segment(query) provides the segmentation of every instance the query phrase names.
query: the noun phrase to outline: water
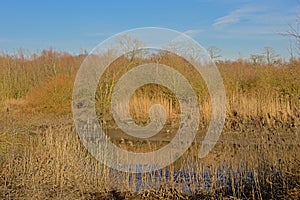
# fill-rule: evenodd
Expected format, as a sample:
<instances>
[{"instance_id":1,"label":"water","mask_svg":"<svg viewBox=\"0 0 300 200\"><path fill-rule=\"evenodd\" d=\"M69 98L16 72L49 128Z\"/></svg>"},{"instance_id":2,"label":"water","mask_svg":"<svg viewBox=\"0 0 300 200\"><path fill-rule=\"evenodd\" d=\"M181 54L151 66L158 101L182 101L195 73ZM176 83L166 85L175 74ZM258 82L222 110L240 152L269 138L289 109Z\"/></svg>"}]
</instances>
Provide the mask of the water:
<instances>
[{"instance_id":1,"label":"water","mask_svg":"<svg viewBox=\"0 0 300 200\"><path fill-rule=\"evenodd\" d=\"M110 173L113 174L113 177L120 180L121 178L127 177L128 184L128 185L132 192L140 192L151 189L158 189L165 185L168 187L173 187L179 189L183 192L188 193L192 193L198 191L211 191L217 188L224 190L230 190L234 187L238 187L237 183L249 183L253 181L253 173L250 172L242 174L238 171L233 172L228 169L224 169L220 168L214 173L207 171L201 173L194 171L183 170L179 170L175 169L171 170L167 167L165 168L147 173L130 173L126 176L124 176L125 172L121 172L111 169ZM232 185L231 179L234 175L236 185ZM121 189L117 185L115 189Z\"/></svg>"}]
</instances>

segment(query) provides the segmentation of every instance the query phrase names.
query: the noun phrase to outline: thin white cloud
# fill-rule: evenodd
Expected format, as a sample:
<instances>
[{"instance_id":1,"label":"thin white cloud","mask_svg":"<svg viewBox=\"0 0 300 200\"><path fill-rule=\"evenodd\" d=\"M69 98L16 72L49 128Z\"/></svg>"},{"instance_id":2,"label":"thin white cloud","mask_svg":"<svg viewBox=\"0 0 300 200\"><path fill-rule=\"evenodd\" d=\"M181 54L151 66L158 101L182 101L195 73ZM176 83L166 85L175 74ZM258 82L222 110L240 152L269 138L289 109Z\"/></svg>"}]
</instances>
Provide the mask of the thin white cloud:
<instances>
[{"instance_id":1,"label":"thin white cloud","mask_svg":"<svg viewBox=\"0 0 300 200\"><path fill-rule=\"evenodd\" d=\"M222 27L232 24L235 24L243 20L248 20L250 19L259 12L263 11L264 10L260 7L250 6L244 6L229 13L229 14L219 18L215 19L213 25L215 28Z\"/></svg>"},{"instance_id":2,"label":"thin white cloud","mask_svg":"<svg viewBox=\"0 0 300 200\"><path fill-rule=\"evenodd\" d=\"M191 37L193 37L197 35L202 32L204 32L204 30L202 29L191 29L187 30L183 33L190 36Z\"/></svg>"},{"instance_id":3,"label":"thin white cloud","mask_svg":"<svg viewBox=\"0 0 300 200\"><path fill-rule=\"evenodd\" d=\"M226 15L221 17L214 20L213 27L216 29L222 29L223 31L230 32L234 31L243 32L246 34L275 34L288 28L288 24L293 24L295 20L296 14L297 13L295 9L289 9L282 12L278 5L264 4L260 5L248 4L230 12Z\"/></svg>"}]
</instances>

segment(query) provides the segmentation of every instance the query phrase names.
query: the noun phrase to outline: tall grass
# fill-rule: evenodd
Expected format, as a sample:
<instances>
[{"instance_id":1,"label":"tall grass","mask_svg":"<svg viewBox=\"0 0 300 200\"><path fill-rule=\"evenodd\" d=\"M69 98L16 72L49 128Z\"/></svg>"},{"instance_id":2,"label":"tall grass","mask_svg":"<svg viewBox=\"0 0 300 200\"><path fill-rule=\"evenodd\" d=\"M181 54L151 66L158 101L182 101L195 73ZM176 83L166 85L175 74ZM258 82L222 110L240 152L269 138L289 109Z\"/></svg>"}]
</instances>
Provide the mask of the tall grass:
<instances>
[{"instance_id":1,"label":"tall grass","mask_svg":"<svg viewBox=\"0 0 300 200\"><path fill-rule=\"evenodd\" d=\"M228 117L239 118L246 120L260 119L265 124L269 123L273 125L277 123L290 121L297 121L300 105L299 97L300 95L300 79L298 75L300 73L299 62L285 63L280 66L258 65L253 65L246 61L238 61L232 62L228 61L217 63L218 67L223 78L227 96L227 111ZM51 49L42 51L39 55L24 56L22 50L15 56L5 55L0 56L0 99L4 101L8 99L24 99L28 98L28 105L42 112L50 112L55 113L61 110L65 113L71 112L70 105L73 83L77 71L85 56L73 56L66 53L58 53ZM113 88L117 80L128 70L142 63L157 62L171 66L187 77L197 94L201 109L201 121L205 122L209 121L210 115L210 101L208 91L202 77L184 60L176 56L167 54L157 59L156 57L131 61L123 57L116 60L109 68L100 80L98 89L96 95L96 106L98 114L105 115L108 121L111 120L110 109L110 99ZM165 88L154 86L150 87L148 86L138 90L132 98L130 109L134 118L146 120L145 114L153 101L160 101L165 107L169 117L174 118L180 112L178 104L173 93ZM152 96L156 96L160 99L154 100Z\"/></svg>"},{"instance_id":2,"label":"tall grass","mask_svg":"<svg viewBox=\"0 0 300 200\"><path fill-rule=\"evenodd\" d=\"M213 198L224 199L228 198L251 199L298 199L300 195L299 146L300 110L300 62L283 63L279 66L252 65L249 61L218 62L217 65L223 78L227 96L227 114L225 127L217 144L211 153L204 159L198 159L198 151L210 118L210 103L208 91L203 80L186 61L176 56L167 54L158 58L154 56L149 58L129 60L125 57L120 57L110 66L100 80L96 94L96 107L99 120L111 136L111 140L121 148L137 152L145 152L155 150L166 144L172 137L179 125L180 108L174 94L166 88L151 84L138 89L130 100L130 112L136 123L143 125L149 123L148 110L153 103L160 103L165 107L168 119L167 124L159 135L161 140L151 141L140 141L128 138L118 130L111 115L110 98L116 81L127 71L142 63L156 62L172 66L188 79L196 92L200 106L200 122L199 132L193 145L180 159L160 171L142 174L121 173L108 168L92 158L79 141L71 117L72 88L76 73L85 56L73 56L66 53L60 53L50 49L28 56L22 51L15 55L1 54L0 60L0 199L110 199L115 198L140 199Z\"/></svg>"},{"instance_id":3,"label":"tall grass","mask_svg":"<svg viewBox=\"0 0 300 200\"><path fill-rule=\"evenodd\" d=\"M252 124L254 126L264 127L287 126L286 128L294 128L295 124L299 124L300 100L300 78L298 75L300 72L299 63L294 61L293 63L285 63L280 66L260 65L254 65L246 61L224 62L218 62L217 65L223 78L227 97L227 117L228 121L227 128L231 129L236 124L240 126ZM205 125L210 119L211 106L209 94L203 79L192 66L180 57L167 54L162 57L139 60L132 62L123 57L116 60L106 71L105 76L100 81L96 96L97 101L96 106L98 112L109 121L111 121L110 99L113 88L117 80L128 70L143 63L156 62L171 66L177 70L187 78L198 96L198 100L201 108L200 113L201 122ZM168 89L154 85L147 85L137 90L131 99L130 106L132 118L147 122L148 118L147 114L150 106L155 102L159 101L165 108L170 121L178 118L180 111L179 105L173 93ZM235 122L240 120L240 124Z\"/></svg>"},{"instance_id":4,"label":"tall grass","mask_svg":"<svg viewBox=\"0 0 300 200\"><path fill-rule=\"evenodd\" d=\"M64 124L62 120L54 126L50 126L46 129L39 128L35 136L22 133L18 133L26 143L23 147L9 153L1 155L0 167L1 167L0 191L1 198L10 199L22 198L27 199L56 199L69 198L78 199L85 198L90 199L105 198L136 199L163 198L167 199L186 198L214 198L223 199L235 197L239 199L296 199L300 197L299 184L300 172L298 167L300 163L299 156L299 137L293 138L282 138L279 132L275 134L256 132L255 138L247 133L237 133L224 136L210 154L204 159L198 159L199 144L195 144L177 161L163 169L150 173L141 174L137 173L133 174L115 171L94 160L81 145L73 126L68 123ZM146 148L153 150L161 142L157 141L148 143L132 142L126 145L120 143L120 147L132 151L138 152ZM12 143L16 140L12 138Z\"/></svg>"},{"instance_id":5,"label":"tall grass","mask_svg":"<svg viewBox=\"0 0 300 200\"><path fill-rule=\"evenodd\" d=\"M2 53L0 56L0 100L12 98L16 99L22 98L47 79L55 76L60 74L73 75L75 74L80 65L83 60L84 56L73 56L69 54L65 53L61 53L57 52L52 49L44 50L38 54L31 54L27 56L23 49L19 51L14 55L10 55Z\"/></svg>"}]
</instances>

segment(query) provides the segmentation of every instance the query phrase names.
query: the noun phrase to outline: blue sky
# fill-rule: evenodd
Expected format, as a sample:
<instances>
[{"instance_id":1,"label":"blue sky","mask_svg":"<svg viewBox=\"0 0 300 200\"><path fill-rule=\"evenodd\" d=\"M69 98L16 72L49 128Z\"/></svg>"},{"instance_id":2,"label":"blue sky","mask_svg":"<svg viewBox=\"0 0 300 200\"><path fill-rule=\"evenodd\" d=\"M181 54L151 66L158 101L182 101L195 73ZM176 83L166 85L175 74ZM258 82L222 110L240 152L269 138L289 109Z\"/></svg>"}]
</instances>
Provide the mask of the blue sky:
<instances>
[{"instance_id":1,"label":"blue sky","mask_svg":"<svg viewBox=\"0 0 300 200\"><path fill-rule=\"evenodd\" d=\"M216 46L222 50L221 54L223 59L249 58L250 54L260 54L266 46L273 47L275 51L283 57L288 58L289 39L278 34L289 30L289 25L294 25L300 10L300 0L294 0L177 0L153 0L145 1L139 0L81 1L60 1L56 0L35 1L31 0L23 1L11 0L1 2L0 11L0 51L13 53L22 48L34 52L50 47L60 51L67 51L71 53L79 53L84 50L89 51L99 43L112 35L129 29L148 26L168 28L187 33L206 48L210 46Z\"/></svg>"}]
</instances>

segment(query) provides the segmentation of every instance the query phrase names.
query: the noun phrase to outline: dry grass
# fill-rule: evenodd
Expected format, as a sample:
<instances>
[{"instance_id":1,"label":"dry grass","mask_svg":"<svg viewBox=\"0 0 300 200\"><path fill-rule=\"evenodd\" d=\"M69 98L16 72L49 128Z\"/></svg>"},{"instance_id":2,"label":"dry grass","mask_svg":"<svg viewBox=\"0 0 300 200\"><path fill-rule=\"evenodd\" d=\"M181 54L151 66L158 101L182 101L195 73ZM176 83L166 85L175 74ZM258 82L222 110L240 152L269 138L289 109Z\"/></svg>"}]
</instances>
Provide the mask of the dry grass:
<instances>
[{"instance_id":1,"label":"dry grass","mask_svg":"<svg viewBox=\"0 0 300 200\"><path fill-rule=\"evenodd\" d=\"M195 144L187 151L183 157L161 171L153 173L135 174L117 172L106 167L93 159L82 146L72 125L68 119L59 119L58 124L46 128L42 126L37 129L36 135L21 133L14 133L10 138L6 137L2 143L8 140L12 143L6 145L7 152L1 155L1 169L0 190L1 198L10 199L55 199L68 198L77 199L110 198L117 195L121 198L151 199L164 198L168 199L185 198L191 198L202 195L206 198L210 197L225 199L231 197L253 199L279 199L286 198L295 199L299 198L299 180L300 176L299 165L299 137L286 137L286 133L264 133L258 132L250 133L224 133L213 151L204 159L198 159L199 144ZM148 145L153 149L158 145L156 142L142 143L134 141L122 147L136 152ZM23 145L16 148L16 144L21 141Z\"/></svg>"},{"instance_id":2,"label":"dry grass","mask_svg":"<svg viewBox=\"0 0 300 200\"><path fill-rule=\"evenodd\" d=\"M198 150L210 117L210 105L208 93L203 81L189 66L185 61L173 55L166 55L159 58L160 63L171 65L187 77L197 94L201 109L200 117L201 121L200 130L195 143L179 160L162 170L154 173L138 174L122 173L109 169L92 158L79 141L71 117L71 100L74 77L84 56L74 56L49 50L27 60L21 51L17 56L0 55L0 97L1 101L0 120L0 198L9 199L160 199L299 199L300 195L300 140L299 136L300 120L300 62L287 63L280 66L255 66L245 61L221 62L217 64L223 77L227 95L227 116L224 130L217 144L211 153L204 159L198 159ZM170 130L170 140L178 127L179 106L172 93L164 88L153 85L148 85L137 90L130 103L130 111L136 123L145 124L149 122L148 110L153 103L161 103L166 109L168 120L167 125L160 134L161 141L139 141L127 138L117 130L113 129L115 125L110 113L110 96L116 80L126 71L139 64L157 60L153 58L146 60L137 59L131 62L122 57L112 64L100 82L96 97L97 114L108 131L112 131L111 140L116 144L130 151L143 152L154 150L167 143L166 130Z\"/></svg>"},{"instance_id":3,"label":"dry grass","mask_svg":"<svg viewBox=\"0 0 300 200\"><path fill-rule=\"evenodd\" d=\"M51 113L55 113L59 115L64 114L71 113L72 101L72 89L74 82L74 76L64 75L66 74L61 74L47 79L28 95L26 97L27 104L25 109L33 109L37 112Z\"/></svg>"}]
</instances>

